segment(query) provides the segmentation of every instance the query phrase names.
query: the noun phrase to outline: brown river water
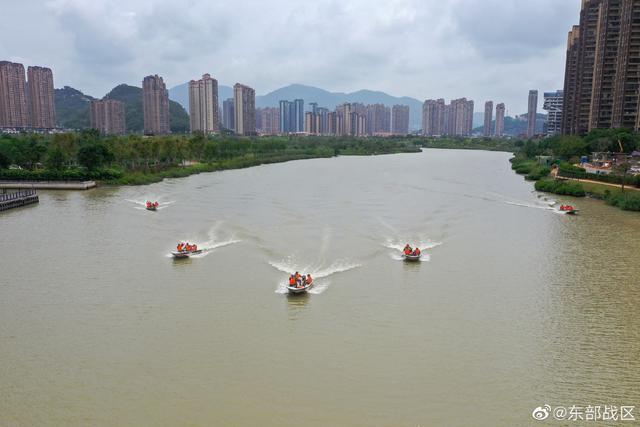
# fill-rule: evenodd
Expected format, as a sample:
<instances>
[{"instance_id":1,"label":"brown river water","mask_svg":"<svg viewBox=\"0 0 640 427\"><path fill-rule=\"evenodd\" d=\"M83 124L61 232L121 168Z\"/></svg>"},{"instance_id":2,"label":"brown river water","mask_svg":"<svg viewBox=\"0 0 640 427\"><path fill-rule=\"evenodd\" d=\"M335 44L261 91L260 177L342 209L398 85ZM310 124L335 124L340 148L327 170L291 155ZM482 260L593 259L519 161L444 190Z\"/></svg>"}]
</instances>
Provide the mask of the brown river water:
<instances>
[{"instance_id":1,"label":"brown river water","mask_svg":"<svg viewBox=\"0 0 640 427\"><path fill-rule=\"evenodd\" d=\"M427 150L419 154L308 160L193 176L140 187L102 188L84 192L40 192L40 204L0 214L0 426L478 426L579 425L531 418L537 406L640 405L640 215L617 210L593 199L566 200L582 209L577 217L560 214L532 186L510 170L509 154L474 151ZM307 296L289 297L282 286L295 269L315 275L317 285ZM174 261L169 254L180 239L196 243L208 252L188 260ZM406 242L419 245L426 255L421 263L407 264L398 255ZM151 213L142 208L146 199L158 200L162 209Z\"/></svg>"}]
</instances>

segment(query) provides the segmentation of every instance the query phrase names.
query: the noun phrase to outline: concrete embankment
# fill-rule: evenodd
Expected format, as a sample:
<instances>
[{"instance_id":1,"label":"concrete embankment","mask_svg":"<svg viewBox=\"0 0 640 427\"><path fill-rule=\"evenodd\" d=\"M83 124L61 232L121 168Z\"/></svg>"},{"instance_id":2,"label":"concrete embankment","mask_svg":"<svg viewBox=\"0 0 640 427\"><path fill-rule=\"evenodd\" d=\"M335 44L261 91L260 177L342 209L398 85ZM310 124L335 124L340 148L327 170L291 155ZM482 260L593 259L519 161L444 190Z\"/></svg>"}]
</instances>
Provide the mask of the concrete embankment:
<instances>
[{"instance_id":1,"label":"concrete embankment","mask_svg":"<svg viewBox=\"0 0 640 427\"><path fill-rule=\"evenodd\" d=\"M62 182L56 181L0 181L0 189L39 189L62 190L87 190L96 187L96 181L66 181Z\"/></svg>"},{"instance_id":2,"label":"concrete embankment","mask_svg":"<svg viewBox=\"0 0 640 427\"><path fill-rule=\"evenodd\" d=\"M39 201L38 195L34 189L29 189L27 190L22 190L12 193L0 194L0 211L2 211L35 203L38 203Z\"/></svg>"}]
</instances>

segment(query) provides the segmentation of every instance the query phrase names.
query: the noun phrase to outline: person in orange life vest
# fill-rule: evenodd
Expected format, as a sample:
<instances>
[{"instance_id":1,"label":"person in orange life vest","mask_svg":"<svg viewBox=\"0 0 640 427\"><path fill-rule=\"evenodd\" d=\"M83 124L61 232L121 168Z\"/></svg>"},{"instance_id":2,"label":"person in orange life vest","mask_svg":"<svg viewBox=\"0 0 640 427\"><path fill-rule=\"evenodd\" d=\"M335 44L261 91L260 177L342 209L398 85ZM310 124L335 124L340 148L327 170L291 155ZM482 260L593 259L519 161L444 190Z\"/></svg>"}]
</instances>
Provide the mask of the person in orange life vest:
<instances>
[{"instance_id":1,"label":"person in orange life vest","mask_svg":"<svg viewBox=\"0 0 640 427\"><path fill-rule=\"evenodd\" d=\"M295 275L292 274L289 279L289 286L291 287L295 287L296 285L296 279Z\"/></svg>"},{"instance_id":2,"label":"person in orange life vest","mask_svg":"<svg viewBox=\"0 0 640 427\"><path fill-rule=\"evenodd\" d=\"M421 253L420 249L418 248L417 247L414 251L414 255L417 256L419 256Z\"/></svg>"},{"instance_id":3,"label":"person in orange life vest","mask_svg":"<svg viewBox=\"0 0 640 427\"><path fill-rule=\"evenodd\" d=\"M406 244L405 248L404 249L404 254L406 255L410 255L412 253L412 249L409 244Z\"/></svg>"},{"instance_id":4,"label":"person in orange life vest","mask_svg":"<svg viewBox=\"0 0 640 427\"><path fill-rule=\"evenodd\" d=\"M310 274L307 274L306 283L307 285L311 285L313 281L313 280Z\"/></svg>"}]
</instances>

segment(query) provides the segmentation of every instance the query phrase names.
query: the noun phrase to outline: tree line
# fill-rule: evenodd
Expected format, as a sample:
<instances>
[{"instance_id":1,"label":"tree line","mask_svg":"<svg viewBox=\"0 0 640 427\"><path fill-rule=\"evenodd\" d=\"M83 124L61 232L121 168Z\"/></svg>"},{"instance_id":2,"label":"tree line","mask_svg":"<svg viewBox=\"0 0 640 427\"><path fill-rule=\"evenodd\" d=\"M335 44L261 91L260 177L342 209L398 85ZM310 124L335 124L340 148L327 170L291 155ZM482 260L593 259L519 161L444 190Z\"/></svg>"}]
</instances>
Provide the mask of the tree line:
<instances>
[{"instance_id":1,"label":"tree line","mask_svg":"<svg viewBox=\"0 0 640 427\"><path fill-rule=\"evenodd\" d=\"M133 171L156 171L189 163L212 163L246 156L272 158L285 154L295 154L322 157L344 154L381 154L417 150L416 141L405 139L335 137L305 137L293 136L255 137L249 138L226 135L216 136L207 136L201 133L190 135L174 135L150 137L135 134L124 136L102 136L95 130L86 130L78 133L63 133L50 135L32 134L5 134L0 136L0 169L15 168L30 171L46 170L60 172L78 170L93 172L109 168L122 172Z\"/></svg>"}]
</instances>

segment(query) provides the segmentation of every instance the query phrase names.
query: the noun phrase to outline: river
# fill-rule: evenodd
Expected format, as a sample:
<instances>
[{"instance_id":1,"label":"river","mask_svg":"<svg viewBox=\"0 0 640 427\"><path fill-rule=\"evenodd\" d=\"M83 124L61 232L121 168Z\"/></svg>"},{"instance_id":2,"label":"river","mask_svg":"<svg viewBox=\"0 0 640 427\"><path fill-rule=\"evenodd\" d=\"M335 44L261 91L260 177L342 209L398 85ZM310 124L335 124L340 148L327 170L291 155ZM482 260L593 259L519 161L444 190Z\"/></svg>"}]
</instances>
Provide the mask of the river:
<instances>
[{"instance_id":1,"label":"river","mask_svg":"<svg viewBox=\"0 0 640 427\"><path fill-rule=\"evenodd\" d=\"M243 425L262 426L493 426L544 425L531 417L537 406L640 405L640 215L624 212L591 199L569 200L582 210L574 217L557 213L533 187L511 171L507 154L476 151L429 150L416 154L307 160L192 176L141 187L102 188L84 192L41 192L39 205L8 211L0 215L0 426L177 426ZM315 274L316 288L307 296L291 297L282 292L288 271ZM176 262L168 255L180 239L210 250L191 259ZM421 263L407 264L399 258L399 251L406 242L420 245L426 255ZM142 207L145 199L160 200L161 210L149 213Z\"/></svg>"}]
</instances>

